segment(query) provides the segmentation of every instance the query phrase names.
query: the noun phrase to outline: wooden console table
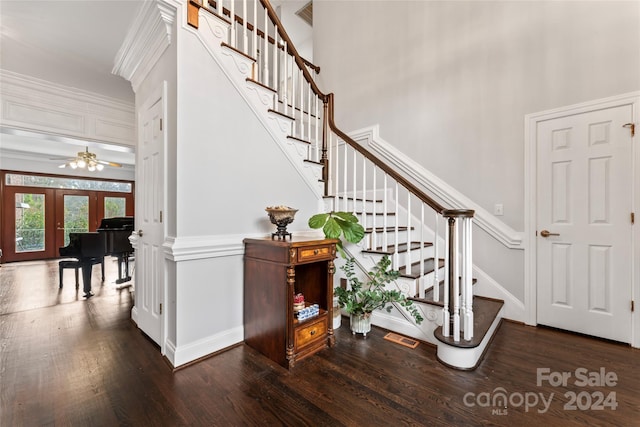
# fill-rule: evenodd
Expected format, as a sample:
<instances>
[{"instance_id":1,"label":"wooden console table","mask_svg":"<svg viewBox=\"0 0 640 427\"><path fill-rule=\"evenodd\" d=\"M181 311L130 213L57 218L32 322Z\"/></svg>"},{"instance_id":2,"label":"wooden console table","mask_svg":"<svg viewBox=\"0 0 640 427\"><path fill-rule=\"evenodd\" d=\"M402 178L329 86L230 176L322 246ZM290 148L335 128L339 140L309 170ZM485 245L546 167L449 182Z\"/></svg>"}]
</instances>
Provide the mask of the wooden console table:
<instances>
[{"instance_id":1,"label":"wooden console table","mask_svg":"<svg viewBox=\"0 0 640 427\"><path fill-rule=\"evenodd\" d=\"M244 276L244 325L245 343L286 368L292 368L296 362L334 344L335 340L332 321L334 260L336 256L336 239L301 240L301 239L285 240L266 239L245 239ZM319 304L320 314L300 322L295 316L293 308L294 296L298 293L302 293L307 304Z\"/></svg>"}]
</instances>

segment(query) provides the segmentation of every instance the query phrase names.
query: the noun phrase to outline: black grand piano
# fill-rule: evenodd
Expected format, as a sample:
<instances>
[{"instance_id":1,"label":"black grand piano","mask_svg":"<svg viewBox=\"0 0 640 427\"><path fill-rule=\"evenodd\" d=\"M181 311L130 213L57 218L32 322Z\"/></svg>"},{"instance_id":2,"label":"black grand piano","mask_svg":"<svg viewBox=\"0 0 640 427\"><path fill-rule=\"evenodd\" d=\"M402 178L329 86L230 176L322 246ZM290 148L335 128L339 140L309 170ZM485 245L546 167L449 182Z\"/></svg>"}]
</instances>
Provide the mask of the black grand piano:
<instances>
[{"instance_id":1,"label":"black grand piano","mask_svg":"<svg viewBox=\"0 0 640 427\"><path fill-rule=\"evenodd\" d=\"M85 294L91 292L91 276L92 266L100 261L106 256L113 256L118 258L118 278L115 282L119 284L132 280L129 274L129 259L134 251L128 238L134 229L134 217L115 217L111 218L104 218L96 232L76 233L69 233L69 245L59 248L59 256L77 258L81 266Z\"/></svg>"}]
</instances>

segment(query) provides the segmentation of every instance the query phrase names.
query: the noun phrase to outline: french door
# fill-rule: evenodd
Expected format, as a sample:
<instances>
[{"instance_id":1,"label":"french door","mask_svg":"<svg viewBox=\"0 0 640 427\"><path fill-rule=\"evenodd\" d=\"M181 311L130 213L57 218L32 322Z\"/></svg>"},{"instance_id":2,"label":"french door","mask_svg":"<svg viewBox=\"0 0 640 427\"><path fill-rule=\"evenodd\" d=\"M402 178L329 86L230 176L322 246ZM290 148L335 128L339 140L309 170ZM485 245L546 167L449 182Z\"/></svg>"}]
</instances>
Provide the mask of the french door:
<instances>
[{"instance_id":1,"label":"french door","mask_svg":"<svg viewBox=\"0 0 640 427\"><path fill-rule=\"evenodd\" d=\"M18 185L7 185L5 181L2 190L2 242L3 262L34 260L55 258L59 256L59 248L69 244L69 233L95 231L103 218L126 216L134 216L133 188L131 183L126 183L132 189L128 192L110 191L95 191L71 189L46 188Z\"/></svg>"},{"instance_id":2,"label":"french door","mask_svg":"<svg viewBox=\"0 0 640 427\"><path fill-rule=\"evenodd\" d=\"M55 190L49 189L22 187L5 187L3 202L3 261L19 261L52 258L57 255L57 249L53 243L55 236L54 218L55 216L53 199Z\"/></svg>"}]
</instances>

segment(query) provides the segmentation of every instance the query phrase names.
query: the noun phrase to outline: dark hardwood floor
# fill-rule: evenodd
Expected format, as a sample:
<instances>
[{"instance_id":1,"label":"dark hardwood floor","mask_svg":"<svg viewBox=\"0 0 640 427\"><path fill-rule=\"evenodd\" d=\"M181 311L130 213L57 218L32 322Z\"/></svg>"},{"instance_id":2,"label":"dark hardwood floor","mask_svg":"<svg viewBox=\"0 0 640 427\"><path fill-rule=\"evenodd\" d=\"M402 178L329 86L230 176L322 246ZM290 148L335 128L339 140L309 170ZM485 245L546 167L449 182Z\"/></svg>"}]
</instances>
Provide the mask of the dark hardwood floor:
<instances>
[{"instance_id":1,"label":"dark hardwood floor","mask_svg":"<svg viewBox=\"0 0 640 427\"><path fill-rule=\"evenodd\" d=\"M301 362L289 372L243 344L173 373L156 348L131 322L132 294L115 288L115 263L107 262L107 280L102 286L94 269L94 296L86 302L74 287L72 271L65 272L66 286L58 291L56 262L6 263L0 269L0 426L244 426L249 425L272 426L384 426L407 425L463 426L482 425L531 426L640 425L640 351L626 346L557 331L504 322L479 368L471 372L451 370L436 361L435 348L422 343L414 350L382 339L386 331L375 328L366 340L349 334L347 318L336 332L337 345ZM544 380L538 385L537 370L546 368L552 381L563 372L571 373L564 386ZM582 386L583 372L595 382L604 368L607 384ZM507 407L499 401L504 395Z\"/></svg>"}]
</instances>

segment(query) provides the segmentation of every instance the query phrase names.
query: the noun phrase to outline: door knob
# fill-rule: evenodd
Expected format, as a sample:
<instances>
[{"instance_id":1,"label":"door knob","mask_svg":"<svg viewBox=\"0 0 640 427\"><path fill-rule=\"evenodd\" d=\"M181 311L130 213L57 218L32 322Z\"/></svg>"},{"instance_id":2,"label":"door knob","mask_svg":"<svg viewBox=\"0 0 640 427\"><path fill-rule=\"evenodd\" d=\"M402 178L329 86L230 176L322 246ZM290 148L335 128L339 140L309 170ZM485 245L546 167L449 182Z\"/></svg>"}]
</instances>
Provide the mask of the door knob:
<instances>
[{"instance_id":1,"label":"door knob","mask_svg":"<svg viewBox=\"0 0 640 427\"><path fill-rule=\"evenodd\" d=\"M137 233L139 237L142 237L143 235L143 231L140 229Z\"/></svg>"},{"instance_id":2,"label":"door knob","mask_svg":"<svg viewBox=\"0 0 640 427\"><path fill-rule=\"evenodd\" d=\"M550 236L558 236L561 234L557 233L552 233L547 230L542 230L540 233L541 236L545 238L549 237Z\"/></svg>"}]
</instances>

